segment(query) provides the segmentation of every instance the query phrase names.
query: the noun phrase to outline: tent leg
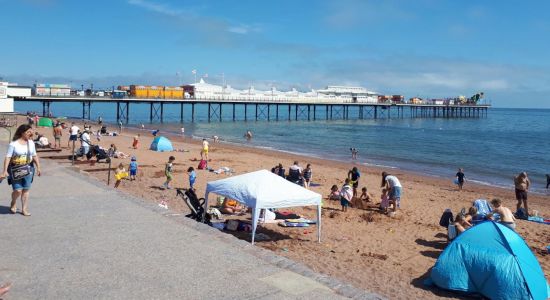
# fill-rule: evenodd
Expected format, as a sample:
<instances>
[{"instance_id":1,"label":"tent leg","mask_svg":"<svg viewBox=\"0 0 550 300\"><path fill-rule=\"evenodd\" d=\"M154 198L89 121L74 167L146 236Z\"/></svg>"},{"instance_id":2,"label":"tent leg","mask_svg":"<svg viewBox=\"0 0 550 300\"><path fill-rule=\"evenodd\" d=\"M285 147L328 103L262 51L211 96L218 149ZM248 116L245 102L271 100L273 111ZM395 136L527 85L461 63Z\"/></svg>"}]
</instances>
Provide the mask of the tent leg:
<instances>
[{"instance_id":1,"label":"tent leg","mask_svg":"<svg viewBox=\"0 0 550 300\"><path fill-rule=\"evenodd\" d=\"M321 243L321 205L318 205L317 210L317 224L318 238L318 242Z\"/></svg>"},{"instance_id":2,"label":"tent leg","mask_svg":"<svg viewBox=\"0 0 550 300\"><path fill-rule=\"evenodd\" d=\"M252 237L251 242L253 246L255 239L255 235L258 221L259 215L259 209L255 208L254 208L252 216L252 222L253 220L252 229Z\"/></svg>"}]
</instances>

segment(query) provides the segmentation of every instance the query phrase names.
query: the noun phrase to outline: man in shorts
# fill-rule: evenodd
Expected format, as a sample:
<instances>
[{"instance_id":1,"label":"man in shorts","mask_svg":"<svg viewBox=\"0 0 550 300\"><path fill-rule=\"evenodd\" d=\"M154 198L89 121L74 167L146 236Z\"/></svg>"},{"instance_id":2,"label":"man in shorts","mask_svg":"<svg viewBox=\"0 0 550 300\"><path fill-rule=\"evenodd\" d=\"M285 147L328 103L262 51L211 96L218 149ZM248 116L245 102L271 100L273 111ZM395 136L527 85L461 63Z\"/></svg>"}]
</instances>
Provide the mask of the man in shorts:
<instances>
[{"instance_id":1,"label":"man in shorts","mask_svg":"<svg viewBox=\"0 0 550 300\"><path fill-rule=\"evenodd\" d=\"M75 125L75 124L73 121L69 130L70 134L68 143L68 147L70 147L70 143L72 142L76 142L78 139L78 134L80 131L79 127Z\"/></svg>"},{"instance_id":2,"label":"man in shorts","mask_svg":"<svg viewBox=\"0 0 550 300\"><path fill-rule=\"evenodd\" d=\"M523 204L527 215L529 214L528 207L528 201L527 203L528 195L527 197L529 186L530 188L530 181L528 177L526 172L523 172L514 178L515 192L517 203L517 210L519 210Z\"/></svg>"},{"instance_id":3,"label":"man in shorts","mask_svg":"<svg viewBox=\"0 0 550 300\"><path fill-rule=\"evenodd\" d=\"M54 147L56 150L59 146L60 149L61 147L62 127L60 123L57 123L55 127L53 128L54 142Z\"/></svg>"}]
</instances>

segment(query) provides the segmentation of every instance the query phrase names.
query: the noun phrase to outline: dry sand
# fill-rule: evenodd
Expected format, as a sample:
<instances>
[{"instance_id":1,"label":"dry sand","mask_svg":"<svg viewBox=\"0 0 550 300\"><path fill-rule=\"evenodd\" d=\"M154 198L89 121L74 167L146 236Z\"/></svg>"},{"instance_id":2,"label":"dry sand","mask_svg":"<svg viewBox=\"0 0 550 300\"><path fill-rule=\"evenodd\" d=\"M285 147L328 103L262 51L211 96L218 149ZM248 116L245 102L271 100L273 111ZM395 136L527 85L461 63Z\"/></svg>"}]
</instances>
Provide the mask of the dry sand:
<instances>
[{"instance_id":1,"label":"dry sand","mask_svg":"<svg viewBox=\"0 0 550 300\"><path fill-rule=\"evenodd\" d=\"M446 230L437 224L444 208L451 208L455 213L464 207L468 208L474 199L481 198L490 199L496 197L503 199L504 205L516 210L513 190L477 185L466 182L464 191L458 192L450 180L420 175L395 169L386 170L399 178L403 186L401 209L394 218L379 213L376 208L380 195L381 169L356 165L361 171L360 187L366 186L375 201L366 209L350 209L345 213L341 212L339 202L325 200L323 210L322 244L316 243L316 228L283 228L272 224L264 225L258 230L270 236L272 240L259 242L256 245L305 264L316 271L330 275L359 287L378 293L392 299L459 297L454 294L435 289L427 289L421 283L446 245ZM170 155L176 156L174 187L189 187L186 171L189 166L197 167L198 162L192 159L200 159L200 141L179 137L171 137L175 149L186 149L190 152L161 153L147 150L153 138L150 131L126 130L119 137L103 137L99 144L107 149L110 143L116 143L119 150L137 157L140 165L137 182L123 181L120 187L122 191L155 202L166 200L170 209L182 212L188 211L182 201L175 196L175 190L162 190L164 164ZM210 168L228 167L234 169L237 175L261 169L269 169L281 162L287 170L295 159L303 166L311 162L313 170L313 182L319 184L311 188L326 197L332 184L336 184L340 187L348 172L354 165L351 161L347 163L304 157L273 151L262 150L244 146L240 147L210 141ZM546 274L550 273L550 255L546 254L545 247L550 244L550 231L548 226L519 220L517 230L534 252ZM107 164L97 163L91 162L78 162L77 166L103 182L107 182ZM541 215L550 216L550 196L530 194L529 205L532 210L538 210ZM197 170L196 190L199 197L203 194L207 182L227 177L202 170ZM40 157L54 159L63 164L71 164L67 157L69 150L65 148L62 153L40 153ZM292 211L310 218L315 218L315 208L299 208ZM141 133L141 147L137 150L131 149L132 137L137 133ZM53 141L51 128L39 128L38 132L43 133ZM130 159L113 159L113 169L120 161L127 165ZM62 144L67 145L68 135L65 129ZM242 233L239 237L246 238Z\"/></svg>"}]
</instances>

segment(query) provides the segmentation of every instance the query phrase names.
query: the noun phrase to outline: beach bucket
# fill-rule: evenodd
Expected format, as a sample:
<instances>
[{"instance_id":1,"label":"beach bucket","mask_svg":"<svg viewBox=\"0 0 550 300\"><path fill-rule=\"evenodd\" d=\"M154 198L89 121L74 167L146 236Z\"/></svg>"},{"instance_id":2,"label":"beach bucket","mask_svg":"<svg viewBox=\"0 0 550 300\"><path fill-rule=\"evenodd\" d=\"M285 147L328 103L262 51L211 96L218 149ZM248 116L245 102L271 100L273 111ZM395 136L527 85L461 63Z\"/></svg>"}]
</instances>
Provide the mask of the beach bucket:
<instances>
[{"instance_id":1,"label":"beach bucket","mask_svg":"<svg viewBox=\"0 0 550 300\"><path fill-rule=\"evenodd\" d=\"M459 183L458 179L454 179L453 182L455 185L458 185Z\"/></svg>"}]
</instances>

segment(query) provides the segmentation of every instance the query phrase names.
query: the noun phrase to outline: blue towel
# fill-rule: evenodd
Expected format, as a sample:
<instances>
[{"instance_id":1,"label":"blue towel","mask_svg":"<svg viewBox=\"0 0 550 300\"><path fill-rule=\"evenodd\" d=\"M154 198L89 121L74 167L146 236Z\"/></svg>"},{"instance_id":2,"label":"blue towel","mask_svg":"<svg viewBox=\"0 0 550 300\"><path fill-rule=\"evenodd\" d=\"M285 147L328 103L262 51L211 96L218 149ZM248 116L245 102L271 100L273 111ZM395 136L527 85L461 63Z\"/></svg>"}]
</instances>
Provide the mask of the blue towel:
<instances>
[{"instance_id":1,"label":"blue towel","mask_svg":"<svg viewBox=\"0 0 550 300\"><path fill-rule=\"evenodd\" d=\"M483 199L478 199L473 202L473 206L477 208L477 212L479 216L480 215L484 217L488 214L492 212L492 209L487 200Z\"/></svg>"}]
</instances>

